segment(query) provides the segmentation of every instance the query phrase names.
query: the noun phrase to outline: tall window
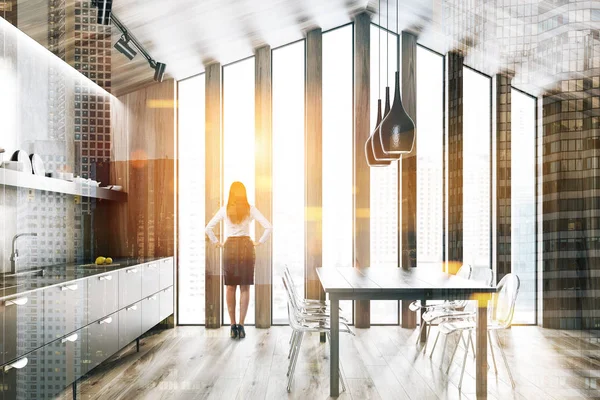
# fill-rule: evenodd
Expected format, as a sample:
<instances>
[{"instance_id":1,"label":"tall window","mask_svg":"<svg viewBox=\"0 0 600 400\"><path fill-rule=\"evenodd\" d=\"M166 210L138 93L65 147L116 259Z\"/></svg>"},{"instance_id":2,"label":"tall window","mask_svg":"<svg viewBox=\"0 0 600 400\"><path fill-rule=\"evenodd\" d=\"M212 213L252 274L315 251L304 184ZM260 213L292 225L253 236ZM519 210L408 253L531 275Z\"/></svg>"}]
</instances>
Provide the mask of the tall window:
<instances>
[{"instance_id":1,"label":"tall window","mask_svg":"<svg viewBox=\"0 0 600 400\"><path fill-rule=\"evenodd\" d=\"M536 99L513 88L511 92L511 172L511 236L511 271L519 276L521 284L515 311L514 323L535 324L536 256L536 199L535 195L536 175L536 156L535 152L536 140Z\"/></svg>"},{"instance_id":2,"label":"tall window","mask_svg":"<svg viewBox=\"0 0 600 400\"><path fill-rule=\"evenodd\" d=\"M416 137L417 153L417 257L419 264L438 269L442 268L443 254L443 169L444 101L444 57L418 45L417 50L417 115L418 133Z\"/></svg>"},{"instance_id":3,"label":"tall window","mask_svg":"<svg viewBox=\"0 0 600 400\"><path fill-rule=\"evenodd\" d=\"M353 118L353 27L349 25L323 34L323 136L322 140L323 152L323 209L322 214L323 254L323 266L328 268L352 266L353 242L352 212L353 202ZM352 318L352 301L341 301L342 315L351 321Z\"/></svg>"},{"instance_id":4,"label":"tall window","mask_svg":"<svg viewBox=\"0 0 600 400\"><path fill-rule=\"evenodd\" d=\"M282 283L283 269L288 266L300 293L304 293L304 236L305 232L304 147L304 67L305 41L300 41L272 51L273 76L272 80L273 120L273 239L273 305L272 316L274 324L284 324L288 322L286 293Z\"/></svg>"},{"instance_id":5,"label":"tall window","mask_svg":"<svg viewBox=\"0 0 600 400\"><path fill-rule=\"evenodd\" d=\"M179 82L178 88L179 132L179 214L184 217L179 219L179 288L179 324L205 324L205 234L203 229L205 222L205 75L200 75Z\"/></svg>"},{"instance_id":6,"label":"tall window","mask_svg":"<svg viewBox=\"0 0 600 400\"><path fill-rule=\"evenodd\" d=\"M230 185L235 181L240 181L246 186L248 201L253 205L255 201L255 110L254 96L255 74L254 57L223 67L223 164L223 201L227 202ZM249 309L245 323L253 324L255 320L254 305L255 301L254 286L251 286ZM224 312L223 317L223 324L230 324L229 318L223 297ZM254 240L254 222L252 222L250 229L252 239ZM226 236L230 233L225 231Z\"/></svg>"},{"instance_id":7,"label":"tall window","mask_svg":"<svg viewBox=\"0 0 600 400\"><path fill-rule=\"evenodd\" d=\"M465 67L463 73L463 163L463 259L465 264L469 264L475 267L491 267L490 260L491 248L491 193L490 189L491 175L491 78Z\"/></svg>"},{"instance_id":8,"label":"tall window","mask_svg":"<svg viewBox=\"0 0 600 400\"><path fill-rule=\"evenodd\" d=\"M390 166L370 169L370 231L371 235L370 254L371 266L376 267L390 266L398 267L398 162L392 162ZM377 117L377 100L381 95L383 109L385 105L385 89L386 85L390 87L390 103L393 103L395 73L398 67L397 36L375 26L371 24L371 50L370 55L371 85L370 108L371 112L370 127L374 129ZM371 301L371 322L376 323L398 323L398 301ZM381 36L381 63L377 59Z\"/></svg>"}]
</instances>

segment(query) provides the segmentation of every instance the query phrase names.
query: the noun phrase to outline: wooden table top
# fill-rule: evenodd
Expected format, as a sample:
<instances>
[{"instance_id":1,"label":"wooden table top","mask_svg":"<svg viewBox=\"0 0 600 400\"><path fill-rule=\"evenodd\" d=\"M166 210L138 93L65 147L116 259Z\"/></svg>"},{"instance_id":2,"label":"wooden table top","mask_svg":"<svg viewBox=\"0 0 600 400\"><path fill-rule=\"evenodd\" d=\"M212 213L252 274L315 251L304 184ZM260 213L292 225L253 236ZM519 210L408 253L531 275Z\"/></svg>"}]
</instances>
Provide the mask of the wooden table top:
<instances>
[{"instance_id":1,"label":"wooden table top","mask_svg":"<svg viewBox=\"0 0 600 400\"><path fill-rule=\"evenodd\" d=\"M349 267L317 268L317 272L325 293L349 296L356 295L364 296L371 294L375 296L411 296L415 299L449 299L468 298L475 294L494 293L497 288L488 286L481 282L462 278L442 272L441 267L437 270L429 264L427 267L405 270L401 268L387 267L377 267L355 268Z\"/></svg>"}]
</instances>

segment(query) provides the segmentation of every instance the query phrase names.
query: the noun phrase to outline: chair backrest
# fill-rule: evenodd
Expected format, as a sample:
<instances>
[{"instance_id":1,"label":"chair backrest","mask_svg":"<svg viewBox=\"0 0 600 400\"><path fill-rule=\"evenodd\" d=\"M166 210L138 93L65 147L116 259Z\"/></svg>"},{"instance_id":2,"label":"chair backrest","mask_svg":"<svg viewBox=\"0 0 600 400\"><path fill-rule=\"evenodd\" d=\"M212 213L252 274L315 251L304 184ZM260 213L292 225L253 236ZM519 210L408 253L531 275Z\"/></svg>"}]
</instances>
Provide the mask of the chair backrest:
<instances>
[{"instance_id":1,"label":"chair backrest","mask_svg":"<svg viewBox=\"0 0 600 400\"><path fill-rule=\"evenodd\" d=\"M472 273L472 269L470 265L468 264L463 264L458 271L457 270L456 276L466 279L470 279L471 273Z\"/></svg>"},{"instance_id":2,"label":"chair backrest","mask_svg":"<svg viewBox=\"0 0 600 400\"><path fill-rule=\"evenodd\" d=\"M509 327L513 319L516 301L520 286L520 280L517 275L511 273L504 276L497 286L497 292L493 294L490 306L492 308L491 312L488 311L492 322L501 327Z\"/></svg>"},{"instance_id":3,"label":"chair backrest","mask_svg":"<svg viewBox=\"0 0 600 400\"><path fill-rule=\"evenodd\" d=\"M476 281L485 283L486 286L491 286L493 282L493 270L486 266L480 267L473 267L472 270L470 279Z\"/></svg>"}]
</instances>

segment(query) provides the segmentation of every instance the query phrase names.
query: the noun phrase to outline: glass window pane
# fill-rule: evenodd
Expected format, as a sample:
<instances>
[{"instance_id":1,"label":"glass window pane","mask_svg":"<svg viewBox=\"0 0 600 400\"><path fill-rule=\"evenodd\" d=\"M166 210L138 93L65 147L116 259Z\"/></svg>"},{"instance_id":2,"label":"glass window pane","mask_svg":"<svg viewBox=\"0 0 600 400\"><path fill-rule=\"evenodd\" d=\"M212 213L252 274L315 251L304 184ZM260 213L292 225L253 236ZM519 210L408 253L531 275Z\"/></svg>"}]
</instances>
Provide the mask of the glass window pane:
<instances>
[{"instance_id":1,"label":"glass window pane","mask_svg":"<svg viewBox=\"0 0 600 400\"><path fill-rule=\"evenodd\" d=\"M205 236L204 229L197 229L205 225L205 107L205 75L201 75L182 81L178 83L179 137L179 268L179 324L205 324Z\"/></svg>"},{"instance_id":2,"label":"glass window pane","mask_svg":"<svg viewBox=\"0 0 600 400\"><path fill-rule=\"evenodd\" d=\"M398 162L392 162L390 166L370 169L370 230L371 236L370 255L371 267L388 266L398 267ZM385 105L385 87L390 86L390 103L393 103L395 73L397 69L397 37L371 24L371 60L370 64L371 72L371 89L370 108L371 112L370 125L373 130L377 119L377 99L382 98L382 110ZM398 323L398 301L371 301L371 323ZM381 62L378 61L379 35L381 30ZM388 54L386 65L386 45Z\"/></svg>"},{"instance_id":3,"label":"glass window pane","mask_svg":"<svg viewBox=\"0 0 600 400\"><path fill-rule=\"evenodd\" d=\"M417 50L417 60L419 67L417 71L417 119L418 123L417 146L417 257L420 267L430 263L433 268L440 268L443 260L443 161L444 109L444 58L436 53L419 46Z\"/></svg>"},{"instance_id":4,"label":"glass window pane","mask_svg":"<svg viewBox=\"0 0 600 400\"><path fill-rule=\"evenodd\" d=\"M323 267L352 266L353 240L352 208L353 204L353 118L353 27L349 25L323 34L323 161L323 210L322 214L323 254ZM344 317L352 321L352 301L341 301L340 306Z\"/></svg>"},{"instance_id":5,"label":"glass window pane","mask_svg":"<svg viewBox=\"0 0 600 400\"><path fill-rule=\"evenodd\" d=\"M287 297L282 282L283 273L285 266L289 268L299 293L304 293L304 237L305 231L304 212L305 208L304 169L304 58L305 50L304 40L272 51L273 75L272 79L273 121L273 222L273 309L272 316L274 324L288 324Z\"/></svg>"},{"instance_id":6,"label":"glass window pane","mask_svg":"<svg viewBox=\"0 0 600 400\"><path fill-rule=\"evenodd\" d=\"M511 170L519 173L511 173L511 271L519 276L521 284L513 322L527 324L535 324L535 297L536 257L536 199L535 195L536 175L536 168L535 147L536 143L535 118L536 103L535 98L512 89L511 96Z\"/></svg>"},{"instance_id":7,"label":"glass window pane","mask_svg":"<svg viewBox=\"0 0 600 400\"><path fill-rule=\"evenodd\" d=\"M463 171L463 262L479 267L491 267L490 263L491 207L490 181L491 139L491 96L490 78L468 68L464 68L463 79Z\"/></svg>"},{"instance_id":8,"label":"glass window pane","mask_svg":"<svg viewBox=\"0 0 600 400\"><path fill-rule=\"evenodd\" d=\"M223 67L223 150L224 154L223 177L223 202L226 204L230 186L235 181L241 181L246 187L249 204L254 204L255 194L255 133L254 96L255 74L254 57ZM250 288L250 303L245 324L253 324L255 320L254 305L255 301L254 286ZM226 308L225 301L223 301L223 324L231 324ZM252 222L250 230L252 239L254 239L254 222ZM238 305L239 303L239 290L238 292ZM239 317L239 305L237 311ZM226 236L230 233L225 231Z\"/></svg>"}]
</instances>

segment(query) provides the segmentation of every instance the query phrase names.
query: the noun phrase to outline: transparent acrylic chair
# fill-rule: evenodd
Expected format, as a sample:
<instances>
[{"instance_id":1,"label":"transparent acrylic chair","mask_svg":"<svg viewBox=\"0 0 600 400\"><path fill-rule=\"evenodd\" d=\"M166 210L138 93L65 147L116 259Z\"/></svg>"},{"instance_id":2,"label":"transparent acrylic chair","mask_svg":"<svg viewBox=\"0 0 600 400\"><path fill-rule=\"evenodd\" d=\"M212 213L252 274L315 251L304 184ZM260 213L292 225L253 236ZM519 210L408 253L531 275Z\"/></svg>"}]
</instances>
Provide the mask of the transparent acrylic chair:
<instances>
[{"instance_id":1,"label":"transparent acrylic chair","mask_svg":"<svg viewBox=\"0 0 600 400\"><path fill-rule=\"evenodd\" d=\"M328 317L324 317L316 314L307 314L300 309L296 308L297 304L285 278L282 279L288 298L288 315L290 326L293 331L290 352L290 360L287 373L288 379L287 391L290 392L294 376L295 369L304 335L306 333L314 332L315 333L326 333L330 342L330 329ZM341 322L339 332L355 335L346 323ZM343 392L346 388L340 369L340 379Z\"/></svg>"},{"instance_id":2,"label":"transparent acrylic chair","mask_svg":"<svg viewBox=\"0 0 600 400\"><path fill-rule=\"evenodd\" d=\"M452 302L453 306L452 308L448 308L434 309L423 314L423 319L428 325L427 339L428 338L431 326L442 322L448 318L467 317L473 317L475 314L475 309L467 309L468 301L464 300ZM470 267L470 272L469 279L472 280L482 282L487 286L491 286L493 279L493 271L488 267ZM431 359L440 335L439 330L430 355ZM442 359L446 348L446 340L444 343L442 354ZM466 343L462 337L461 338L466 346ZM424 348L425 353L427 342ZM474 346L472 343L471 345L474 350Z\"/></svg>"},{"instance_id":3,"label":"transparent acrylic chair","mask_svg":"<svg viewBox=\"0 0 600 400\"><path fill-rule=\"evenodd\" d=\"M495 373L498 374L491 337L493 332L496 338L497 343L511 382L512 388L516 386L503 348L500 341L498 331L506 329L511 325L514 314L515 306L520 286L520 281L517 275L513 274L507 274L500 282L497 287L497 292L492 295L492 299L488 304L488 321L487 332ZM438 326L439 332L447 337L451 334L456 333L463 337L463 332L468 332L468 343L473 344L472 333L476 328L476 322L474 317L458 317L449 319ZM461 388L463 379L466 361L469 349L467 344L465 351L459 385L459 389ZM449 370L458 347L459 343L458 340L454 349L446 372L450 371Z\"/></svg>"},{"instance_id":4,"label":"transparent acrylic chair","mask_svg":"<svg viewBox=\"0 0 600 400\"><path fill-rule=\"evenodd\" d=\"M427 327L428 331L426 336L426 340L424 348L426 348L429 335L430 325L426 318L436 311L440 311L444 312L448 310L455 310L464 307L464 302L452 301L447 301L443 300L439 301L434 301L429 304L424 305L418 300L412 302L409 306L409 310L415 312L421 311L423 314L422 322L419 335L417 337L417 345L420 341L420 337L423 330ZM468 265L462 265L455 275L469 280L471 273L471 266L467 264Z\"/></svg>"}]
</instances>

